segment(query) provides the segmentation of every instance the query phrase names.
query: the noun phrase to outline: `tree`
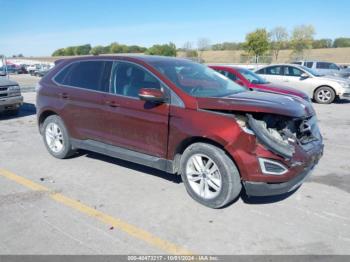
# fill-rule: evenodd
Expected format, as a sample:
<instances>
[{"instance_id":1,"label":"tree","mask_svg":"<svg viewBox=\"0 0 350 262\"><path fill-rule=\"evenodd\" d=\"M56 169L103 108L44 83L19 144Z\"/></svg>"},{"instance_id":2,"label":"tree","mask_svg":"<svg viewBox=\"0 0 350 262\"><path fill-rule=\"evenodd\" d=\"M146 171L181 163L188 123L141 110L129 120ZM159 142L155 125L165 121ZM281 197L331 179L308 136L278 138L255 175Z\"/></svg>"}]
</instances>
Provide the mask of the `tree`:
<instances>
[{"instance_id":1,"label":"tree","mask_svg":"<svg viewBox=\"0 0 350 262\"><path fill-rule=\"evenodd\" d=\"M269 37L268 32L264 29L257 29L257 30L246 35L246 41L244 44L244 49L249 53L247 54L251 54L255 56L255 62L257 63L260 56L264 55L269 49Z\"/></svg>"},{"instance_id":2,"label":"tree","mask_svg":"<svg viewBox=\"0 0 350 262\"><path fill-rule=\"evenodd\" d=\"M171 56L176 56L177 51L176 48L175 44L170 42L169 44L158 45L154 45L151 47L146 51L146 54L153 55Z\"/></svg>"},{"instance_id":3,"label":"tree","mask_svg":"<svg viewBox=\"0 0 350 262\"><path fill-rule=\"evenodd\" d=\"M312 44L312 48L318 49L323 48L331 48L332 46L332 41L333 43L332 39L320 39L318 40L314 40Z\"/></svg>"},{"instance_id":4,"label":"tree","mask_svg":"<svg viewBox=\"0 0 350 262\"><path fill-rule=\"evenodd\" d=\"M313 26L311 25L302 25L295 27L292 33L291 41L291 45L293 50L293 55L295 55L297 59L302 58L303 58L304 50L306 49L310 49L312 48L313 38L315 34L315 30Z\"/></svg>"},{"instance_id":5,"label":"tree","mask_svg":"<svg viewBox=\"0 0 350 262\"><path fill-rule=\"evenodd\" d=\"M272 29L270 33L269 32L270 41L271 39L270 47L276 61L277 61L280 50L285 48L286 44L288 40L288 34L287 30L283 27L277 27L273 29Z\"/></svg>"},{"instance_id":6,"label":"tree","mask_svg":"<svg viewBox=\"0 0 350 262\"><path fill-rule=\"evenodd\" d=\"M99 55L104 53L105 49L106 48L100 45L93 47L90 52L92 55Z\"/></svg>"},{"instance_id":7,"label":"tree","mask_svg":"<svg viewBox=\"0 0 350 262\"><path fill-rule=\"evenodd\" d=\"M91 45L89 44L85 44L87 45L82 45L74 47L75 51L74 49L74 54L77 55L86 55L90 54L91 49Z\"/></svg>"},{"instance_id":8,"label":"tree","mask_svg":"<svg viewBox=\"0 0 350 262\"><path fill-rule=\"evenodd\" d=\"M210 49L210 40L207 38L200 38L197 40L198 56L200 58L202 58L203 52L206 50Z\"/></svg>"},{"instance_id":9,"label":"tree","mask_svg":"<svg viewBox=\"0 0 350 262\"><path fill-rule=\"evenodd\" d=\"M340 47L350 47L350 38L346 38L342 37L341 38L337 38L334 40L333 47L337 48Z\"/></svg>"},{"instance_id":10,"label":"tree","mask_svg":"<svg viewBox=\"0 0 350 262\"><path fill-rule=\"evenodd\" d=\"M55 50L52 55L53 56L65 56L65 48L62 48Z\"/></svg>"},{"instance_id":11,"label":"tree","mask_svg":"<svg viewBox=\"0 0 350 262\"><path fill-rule=\"evenodd\" d=\"M188 41L187 43L186 41L183 47L183 51L185 52L185 56L189 58L193 58L198 57L198 52L192 48L192 43Z\"/></svg>"}]
</instances>

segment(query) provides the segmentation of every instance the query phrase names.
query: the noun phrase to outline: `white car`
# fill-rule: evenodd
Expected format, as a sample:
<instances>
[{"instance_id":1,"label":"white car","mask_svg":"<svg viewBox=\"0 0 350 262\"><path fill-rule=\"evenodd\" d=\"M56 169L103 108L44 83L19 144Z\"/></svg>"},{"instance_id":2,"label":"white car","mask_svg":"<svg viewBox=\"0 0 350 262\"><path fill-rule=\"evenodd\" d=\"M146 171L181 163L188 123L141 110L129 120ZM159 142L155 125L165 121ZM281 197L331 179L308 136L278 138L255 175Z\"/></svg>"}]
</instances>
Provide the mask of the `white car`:
<instances>
[{"instance_id":1,"label":"white car","mask_svg":"<svg viewBox=\"0 0 350 262\"><path fill-rule=\"evenodd\" d=\"M333 102L336 97L350 97L350 81L343 78L332 76L325 76L320 74L309 68L303 66L292 64L279 64L277 65L272 65L263 67L256 70L255 73L260 75L270 82L283 86L296 88L307 93L308 95L318 103L325 104L329 104Z\"/></svg>"}]
</instances>

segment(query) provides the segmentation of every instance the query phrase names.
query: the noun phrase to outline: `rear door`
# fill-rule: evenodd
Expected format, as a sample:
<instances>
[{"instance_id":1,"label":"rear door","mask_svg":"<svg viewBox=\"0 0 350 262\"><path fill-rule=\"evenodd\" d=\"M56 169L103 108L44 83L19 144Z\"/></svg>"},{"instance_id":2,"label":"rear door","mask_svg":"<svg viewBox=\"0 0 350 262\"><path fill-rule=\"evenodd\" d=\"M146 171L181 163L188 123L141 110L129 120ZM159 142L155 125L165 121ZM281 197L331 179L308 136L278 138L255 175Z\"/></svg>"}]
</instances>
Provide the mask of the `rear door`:
<instances>
[{"instance_id":1,"label":"rear door","mask_svg":"<svg viewBox=\"0 0 350 262\"><path fill-rule=\"evenodd\" d=\"M256 73L260 75L267 80L272 83L280 85L286 85L286 84L283 80L283 66L269 66L271 67L266 67L259 70Z\"/></svg>"},{"instance_id":2,"label":"rear door","mask_svg":"<svg viewBox=\"0 0 350 262\"><path fill-rule=\"evenodd\" d=\"M110 94L104 95L104 107L103 112L106 125L105 128L109 130L108 135L108 143L116 146L159 157L166 158L168 139L169 103L156 104L140 100L138 96L138 91L142 88L153 88L160 89L167 94L167 89L154 75L144 68L134 63L123 61L114 62L112 74Z\"/></svg>"},{"instance_id":3,"label":"rear door","mask_svg":"<svg viewBox=\"0 0 350 262\"><path fill-rule=\"evenodd\" d=\"M110 75L112 65L112 61L94 60L96 61L88 61L74 62L61 71L55 78L54 80L60 87L59 98L63 106L61 113L70 134L73 138L85 140L88 139L100 141L104 142L104 135L105 131L102 111L103 103L103 93L108 92Z\"/></svg>"}]
</instances>

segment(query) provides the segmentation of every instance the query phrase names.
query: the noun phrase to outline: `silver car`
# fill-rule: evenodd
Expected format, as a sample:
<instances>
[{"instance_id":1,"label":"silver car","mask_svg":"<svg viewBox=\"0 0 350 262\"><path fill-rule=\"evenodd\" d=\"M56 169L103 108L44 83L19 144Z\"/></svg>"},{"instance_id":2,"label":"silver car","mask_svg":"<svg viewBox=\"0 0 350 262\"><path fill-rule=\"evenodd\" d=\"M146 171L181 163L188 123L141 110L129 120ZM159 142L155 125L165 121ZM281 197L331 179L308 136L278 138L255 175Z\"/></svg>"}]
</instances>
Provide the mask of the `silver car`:
<instances>
[{"instance_id":1,"label":"silver car","mask_svg":"<svg viewBox=\"0 0 350 262\"><path fill-rule=\"evenodd\" d=\"M329 62L319 61L297 61L292 63L292 64L296 64L304 66L308 68L312 69L317 72L324 75L331 75L345 78L349 78L350 76L350 72L338 66L337 64Z\"/></svg>"},{"instance_id":2,"label":"silver car","mask_svg":"<svg viewBox=\"0 0 350 262\"><path fill-rule=\"evenodd\" d=\"M271 65L260 68L255 71L258 74L263 76L267 80L273 83L283 86L296 88L307 93L309 97L318 103L325 104L331 104L337 97L350 98L350 81L343 78L332 76L325 76L309 68L303 66L292 64L279 64L277 65Z\"/></svg>"}]
</instances>

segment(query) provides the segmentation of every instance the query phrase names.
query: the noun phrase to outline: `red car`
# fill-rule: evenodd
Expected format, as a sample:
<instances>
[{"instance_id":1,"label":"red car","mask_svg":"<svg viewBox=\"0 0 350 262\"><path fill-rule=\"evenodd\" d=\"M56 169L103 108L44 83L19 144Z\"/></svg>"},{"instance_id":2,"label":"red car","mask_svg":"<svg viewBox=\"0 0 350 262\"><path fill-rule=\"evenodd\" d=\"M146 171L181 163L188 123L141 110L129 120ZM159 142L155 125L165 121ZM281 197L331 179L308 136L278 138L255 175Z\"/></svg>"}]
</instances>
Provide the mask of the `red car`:
<instances>
[{"instance_id":1,"label":"red car","mask_svg":"<svg viewBox=\"0 0 350 262\"><path fill-rule=\"evenodd\" d=\"M57 158L66 158L73 155L76 150L83 149L92 151L145 165L171 173L180 175L188 192L193 199L209 207L218 208L226 205L237 199L243 186L246 194L259 196L281 194L292 191L299 186L317 163L323 152L322 136L319 131L314 110L308 101L293 96L289 97L270 93L251 91L239 85L204 65L183 59L154 56L97 56L95 57L79 57L60 61L39 83L36 104L39 129L46 147L50 154Z\"/></svg>"},{"instance_id":2,"label":"red car","mask_svg":"<svg viewBox=\"0 0 350 262\"><path fill-rule=\"evenodd\" d=\"M277 93L285 95L292 95L300 97L307 101L311 101L307 94L299 90L290 87L286 87L280 86L270 83L258 75L251 71L247 69L239 67L227 66L210 66L209 67L224 75L237 83L242 86L244 86L252 90L260 91Z\"/></svg>"}]
</instances>

